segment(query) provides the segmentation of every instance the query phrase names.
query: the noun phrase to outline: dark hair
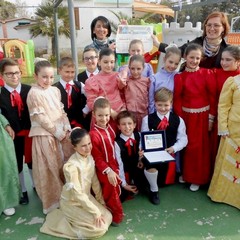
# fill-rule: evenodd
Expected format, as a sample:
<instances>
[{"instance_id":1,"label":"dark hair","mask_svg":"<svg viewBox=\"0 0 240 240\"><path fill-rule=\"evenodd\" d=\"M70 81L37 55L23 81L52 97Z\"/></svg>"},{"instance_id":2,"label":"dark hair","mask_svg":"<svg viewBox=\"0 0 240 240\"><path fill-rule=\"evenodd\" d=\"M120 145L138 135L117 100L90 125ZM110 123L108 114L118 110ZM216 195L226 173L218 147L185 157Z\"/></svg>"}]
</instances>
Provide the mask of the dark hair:
<instances>
[{"instance_id":1,"label":"dark hair","mask_svg":"<svg viewBox=\"0 0 240 240\"><path fill-rule=\"evenodd\" d=\"M104 97L100 97L96 99L93 106L93 111L95 111L99 108L109 108L109 112L111 108L110 105L109 101L105 98Z\"/></svg>"},{"instance_id":2,"label":"dark hair","mask_svg":"<svg viewBox=\"0 0 240 240\"><path fill-rule=\"evenodd\" d=\"M91 29L91 38L93 41L96 37L96 34L94 33L94 29L96 25L97 21L101 21L105 29L106 28L108 31L107 37L109 37L111 34L111 26L109 21L106 17L102 16L99 16L94 19L93 20L90 27Z\"/></svg>"},{"instance_id":3,"label":"dark hair","mask_svg":"<svg viewBox=\"0 0 240 240\"><path fill-rule=\"evenodd\" d=\"M14 60L10 58L5 58L1 60L0 63L0 73L3 73L6 67L9 66L19 66L17 62L17 61Z\"/></svg>"},{"instance_id":4,"label":"dark hair","mask_svg":"<svg viewBox=\"0 0 240 240\"><path fill-rule=\"evenodd\" d=\"M204 55L203 48L201 45L194 43L189 43L184 52L184 55L185 57L192 51L200 50L203 58Z\"/></svg>"},{"instance_id":5,"label":"dark hair","mask_svg":"<svg viewBox=\"0 0 240 240\"><path fill-rule=\"evenodd\" d=\"M134 55L130 57L129 64L128 63L129 67L133 61L137 61L142 63L143 68L144 68L145 60L143 56L141 55Z\"/></svg>"},{"instance_id":6,"label":"dark hair","mask_svg":"<svg viewBox=\"0 0 240 240\"><path fill-rule=\"evenodd\" d=\"M96 52L95 53L97 57L99 54L99 52L96 48L90 47L89 48L88 46L84 48L82 56L82 60L84 60L84 54L90 51Z\"/></svg>"},{"instance_id":7,"label":"dark hair","mask_svg":"<svg viewBox=\"0 0 240 240\"><path fill-rule=\"evenodd\" d=\"M229 24L228 19L225 13L216 11L217 12L213 12L208 15L203 24L203 37L206 37L207 33L206 35L206 25L209 19L217 17L219 17L223 26L224 30L224 32L222 34L222 38L224 38L229 32L230 28Z\"/></svg>"},{"instance_id":8,"label":"dark hair","mask_svg":"<svg viewBox=\"0 0 240 240\"><path fill-rule=\"evenodd\" d=\"M172 101L173 99L173 92L170 90L164 87L161 88L155 92L154 99L155 102L161 101L162 102Z\"/></svg>"},{"instance_id":9,"label":"dark hair","mask_svg":"<svg viewBox=\"0 0 240 240\"><path fill-rule=\"evenodd\" d=\"M99 55L99 59L100 61L103 57L104 56L108 56L113 55L115 58L116 60L115 52L109 48L104 48L100 51Z\"/></svg>"},{"instance_id":10,"label":"dark hair","mask_svg":"<svg viewBox=\"0 0 240 240\"><path fill-rule=\"evenodd\" d=\"M41 68L50 67L52 67L50 62L49 62L46 60L40 60L42 61L38 61L35 65L34 72L37 76Z\"/></svg>"},{"instance_id":11,"label":"dark hair","mask_svg":"<svg viewBox=\"0 0 240 240\"><path fill-rule=\"evenodd\" d=\"M70 67L74 67L75 69L75 64L72 58L70 57L64 57L60 59L59 66L60 69L65 66Z\"/></svg>"},{"instance_id":12,"label":"dark hair","mask_svg":"<svg viewBox=\"0 0 240 240\"><path fill-rule=\"evenodd\" d=\"M240 47L236 45L231 45L227 46L227 47L223 49L222 53L225 52L229 52L232 57L237 61L239 61L240 59Z\"/></svg>"},{"instance_id":13,"label":"dark hair","mask_svg":"<svg viewBox=\"0 0 240 240\"><path fill-rule=\"evenodd\" d=\"M125 110L120 112L119 112L116 119L117 123L119 124L121 119L125 118L129 118L128 117L132 119L135 124L136 122L136 118L135 114L129 111Z\"/></svg>"},{"instance_id":14,"label":"dark hair","mask_svg":"<svg viewBox=\"0 0 240 240\"><path fill-rule=\"evenodd\" d=\"M73 146L75 146L87 135L89 135L88 131L84 129L82 129L78 127L76 128L74 128L71 133L70 135L70 139Z\"/></svg>"}]
</instances>

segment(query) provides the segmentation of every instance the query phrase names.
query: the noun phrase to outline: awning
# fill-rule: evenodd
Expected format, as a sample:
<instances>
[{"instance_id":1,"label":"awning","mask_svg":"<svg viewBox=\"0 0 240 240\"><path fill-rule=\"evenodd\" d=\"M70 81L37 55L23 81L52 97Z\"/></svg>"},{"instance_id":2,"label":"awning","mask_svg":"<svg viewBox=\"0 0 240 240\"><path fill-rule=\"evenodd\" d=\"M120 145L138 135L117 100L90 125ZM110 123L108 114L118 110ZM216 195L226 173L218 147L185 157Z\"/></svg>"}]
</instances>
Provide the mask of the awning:
<instances>
[{"instance_id":1,"label":"awning","mask_svg":"<svg viewBox=\"0 0 240 240\"><path fill-rule=\"evenodd\" d=\"M135 0L133 3L133 10L136 11L150 13L161 14L170 16L174 17L174 10L164 5L162 5L154 3L149 3L141 1L137 1Z\"/></svg>"}]
</instances>

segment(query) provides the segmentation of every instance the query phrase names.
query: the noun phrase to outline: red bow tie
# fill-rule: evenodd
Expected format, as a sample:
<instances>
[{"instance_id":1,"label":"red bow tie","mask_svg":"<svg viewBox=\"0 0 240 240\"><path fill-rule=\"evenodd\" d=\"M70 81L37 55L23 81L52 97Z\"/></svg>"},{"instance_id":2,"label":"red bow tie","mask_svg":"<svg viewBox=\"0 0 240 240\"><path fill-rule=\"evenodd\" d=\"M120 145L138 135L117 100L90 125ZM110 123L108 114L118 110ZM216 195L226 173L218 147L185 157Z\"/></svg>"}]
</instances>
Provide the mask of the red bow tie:
<instances>
[{"instance_id":1,"label":"red bow tie","mask_svg":"<svg viewBox=\"0 0 240 240\"><path fill-rule=\"evenodd\" d=\"M71 91L71 89L72 85L68 83L66 83L66 85L65 89L67 93L68 99L67 98L68 102L68 107L69 109L72 104Z\"/></svg>"},{"instance_id":2,"label":"red bow tie","mask_svg":"<svg viewBox=\"0 0 240 240\"><path fill-rule=\"evenodd\" d=\"M12 108L13 107L17 107L18 109L18 113L19 117L21 117L21 113L23 109L23 104L20 94L15 90L13 91L12 91L10 95L11 101Z\"/></svg>"},{"instance_id":3,"label":"red bow tie","mask_svg":"<svg viewBox=\"0 0 240 240\"><path fill-rule=\"evenodd\" d=\"M164 117L161 121L157 127L158 130L165 130L169 125L168 121L166 116L164 116Z\"/></svg>"},{"instance_id":4,"label":"red bow tie","mask_svg":"<svg viewBox=\"0 0 240 240\"><path fill-rule=\"evenodd\" d=\"M136 140L132 138L130 138L126 141L125 146L126 146L128 151L128 155L131 156L132 154L132 145L134 148L134 153L136 153Z\"/></svg>"}]
</instances>

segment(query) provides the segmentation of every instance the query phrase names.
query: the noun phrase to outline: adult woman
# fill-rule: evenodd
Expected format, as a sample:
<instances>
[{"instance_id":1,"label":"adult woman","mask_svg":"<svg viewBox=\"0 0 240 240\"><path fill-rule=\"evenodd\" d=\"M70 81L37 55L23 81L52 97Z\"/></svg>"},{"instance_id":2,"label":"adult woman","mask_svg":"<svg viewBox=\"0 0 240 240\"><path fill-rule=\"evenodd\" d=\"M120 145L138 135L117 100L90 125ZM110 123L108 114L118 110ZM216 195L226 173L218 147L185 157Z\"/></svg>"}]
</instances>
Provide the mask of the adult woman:
<instances>
[{"instance_id":1,"label":"adult woman","mask_svg":"<svg viewBox=\"0 0 240 240\"><path fill-rule=\"evenodd\" d=\"M227 47L224 37L228 34L230 28L227 17L223 12L214 12L209 14L204 22L203 27L203 35L194 39L194 40L179 47L183 55L186 48L189 43L196 43L203 46L204 52L204 57L200 63L200 67L209 68L207 69L214 68L221 68L220 62L221 60L221 56L223 49ZM164 43L160 43L154 35L153 37L153 44L158 48L160 52L165 52L165 49L168 45Z\"/></svg>"},{"instance_id":2,"label":"adult woman","mask_svg":"<svg viewBox=\"0 0 240 240\"><path fill-rule=\"evenodd\" d=\"M111 26L109 21L106 17L102 16L99 16L94 19L93 20L90 27L91 27L91 37L93 41L90 45L89 45L84 48L94 48L98 50L99 51L103 49L104 48L110 48L114 51L116 47L115 42L114 40L110 40L109 38L111 34Z\"/></svg>"},{"instance_id":3,"label":"adult woman","mask_svg":"<svg viewBox=\"0 0 240 240\"><path fill-rule=\"evenodd\" d=\"M218 154L216 158L214 173L208 192L208 195L213 201L226 203L240 209L240 164L239 160L240 148L240 133L239 129L240 119L240 107L239 109L240 101L240 75L233 77L229 77L224 84L221 92L219 101L218 110L218 133L221 137L220 145L218 150Z\"/></svg>"}]
</instances>

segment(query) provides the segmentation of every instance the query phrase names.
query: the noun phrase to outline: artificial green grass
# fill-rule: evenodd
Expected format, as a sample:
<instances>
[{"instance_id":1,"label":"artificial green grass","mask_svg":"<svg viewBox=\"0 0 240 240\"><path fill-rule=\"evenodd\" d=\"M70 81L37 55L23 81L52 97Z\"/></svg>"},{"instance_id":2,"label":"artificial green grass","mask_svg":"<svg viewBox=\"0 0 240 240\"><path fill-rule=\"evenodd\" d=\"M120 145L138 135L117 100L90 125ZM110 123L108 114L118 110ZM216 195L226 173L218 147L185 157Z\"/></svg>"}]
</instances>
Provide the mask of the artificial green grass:
<instances>
[{"instance_id":1,"label":"artificial green grass","mask_svg":"<svg viewBox=\"0 0 240 240\"><path fill-rule=\"evenodd\" d=\"M124 220L119 227L110 227L108 232L100 239L105 240L191 240L203 239L208 240L212 239L217 240L240 240L240 214L238 209L227 205L212 202L207 196L207 189L201 189L197 192L191 192L186 185L177 184L175 185L166 187L160 189L160 205L156 206L151 204L145 195L138 195L132 200L124 202L123 205L125 216ZM0 216L0 240L8 239L15 240L40 240L59 239L54 237L40 233L39 230L45 217L42 213L42 206L35 192L28 185L30 201L29 205L24 206L20 205L16 207L16 213L13 217Z\"/></svg>"}]
</instances>

